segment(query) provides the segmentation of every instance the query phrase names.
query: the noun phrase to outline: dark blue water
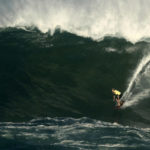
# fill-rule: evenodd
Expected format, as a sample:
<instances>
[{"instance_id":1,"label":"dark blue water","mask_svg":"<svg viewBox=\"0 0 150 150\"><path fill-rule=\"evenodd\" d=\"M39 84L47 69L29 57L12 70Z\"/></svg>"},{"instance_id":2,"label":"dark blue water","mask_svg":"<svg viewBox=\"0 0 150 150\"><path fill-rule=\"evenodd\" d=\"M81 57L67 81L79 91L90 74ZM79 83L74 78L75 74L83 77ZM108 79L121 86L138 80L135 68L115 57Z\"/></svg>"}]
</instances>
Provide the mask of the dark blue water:
<instances>
[{"instance_id":1,"label":"dark blue water","mask_svg":"<svg viewBox=\"0 0 150 150\"><path fill-rule=\"evenodd\" d=\"M86 118L75 119L67 117L65 118L41 118L32 120L28 122L18 123L6 122L8 123L0 123L0 149L5 150L9 149L14 150L30 149L32 150L36 149L49 150L95 150L99 149L106 150L110 149L111 150L118 150L122 149L127 150L141 150L149 149L150 145L150 128L139 128L128 126L124 126L117 123L112 123Z\"/></svg>"}]
</instances>

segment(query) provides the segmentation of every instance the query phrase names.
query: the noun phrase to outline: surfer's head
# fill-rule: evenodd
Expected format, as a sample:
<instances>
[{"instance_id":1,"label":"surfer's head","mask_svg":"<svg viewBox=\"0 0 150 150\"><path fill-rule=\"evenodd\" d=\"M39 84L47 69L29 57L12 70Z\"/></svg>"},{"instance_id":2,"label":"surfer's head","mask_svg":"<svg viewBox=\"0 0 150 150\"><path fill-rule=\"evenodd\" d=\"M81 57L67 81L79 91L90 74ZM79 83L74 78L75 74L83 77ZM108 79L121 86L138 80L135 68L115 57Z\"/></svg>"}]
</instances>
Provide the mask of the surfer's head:
<instances>
[{"instance_id":1,"label":"surfer's head","mask_svg":"<svg viewBox=\"0 0 150 150\"><path fill-rule=\"evenodd\" d=\"M112 92L116 91L114 90L116 89L112 88Z\"/></svg>"}]
</instances>

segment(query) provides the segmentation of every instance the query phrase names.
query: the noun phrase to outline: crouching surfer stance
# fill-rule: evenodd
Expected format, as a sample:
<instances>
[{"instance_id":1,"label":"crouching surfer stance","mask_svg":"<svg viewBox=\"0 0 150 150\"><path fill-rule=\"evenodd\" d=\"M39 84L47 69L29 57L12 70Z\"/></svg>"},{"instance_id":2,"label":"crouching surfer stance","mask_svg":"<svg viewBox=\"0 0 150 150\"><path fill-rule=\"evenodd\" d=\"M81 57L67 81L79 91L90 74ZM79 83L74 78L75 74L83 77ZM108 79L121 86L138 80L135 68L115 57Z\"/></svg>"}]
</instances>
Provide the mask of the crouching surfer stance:
<instances>
[{"instance_id":1,"label":"crouching surfer stance","mask_svg":"<svg viewBox=\"0 0 150 150\"><path fill-rule=\"evenodd\" d=\"M121 92L113 88L112 90L113 96L113 100L116 104L116 108L118 109L123 105L124 101L120 100Z\"/></svg>"}]
</instances>

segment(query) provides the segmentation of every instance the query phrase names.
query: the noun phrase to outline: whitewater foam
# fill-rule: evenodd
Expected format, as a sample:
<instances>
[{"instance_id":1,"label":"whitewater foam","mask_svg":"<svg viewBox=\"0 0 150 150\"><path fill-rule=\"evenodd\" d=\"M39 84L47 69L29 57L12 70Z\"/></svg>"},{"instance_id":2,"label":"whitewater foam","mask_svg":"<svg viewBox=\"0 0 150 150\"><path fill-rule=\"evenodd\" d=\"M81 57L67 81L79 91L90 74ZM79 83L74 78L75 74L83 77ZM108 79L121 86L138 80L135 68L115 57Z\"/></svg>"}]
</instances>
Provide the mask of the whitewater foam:
<instances>
[{"instance_id":1,"label":"whitewater foam","mask_svg":"<svg viewBox=\"0 0 150 150\"><path fill-rule=\"evenodd\" d=\"M33 1L27 0L21 1L15 0L11 1L7 0L2 0L0 3L0 15L1 19L0 22L0 27L5 27L12 26L10 27L19 26L31 26L33 25L38 27L41 31L45 32L51 29L52 33L53 33L56 27L59 26L64 30L80 35L93 38L98 39L107 35L119 36L124 37L128 39L133 42L137 41L144 37L150 37L150 33L149 26L150 22L149 11L150 1L146 0L140 1L142 0L135 0L129 1L131 0L122 1L118 0L114 1L112 0L108 1L102 0L95 0L94 2L89 0L81 0L83 1L75 0L61 0L57 1L53 0L49 1L50 0L39 0Z\"/></svg>"},{"instance_id":2,"label":"whitewater foam","mask_svg":"<svg viewBox=\"0 0 150 150\"><path fill-rule=\"evenodd\" d=\"M133 94L129 95L130 99L128 99L126 103L125 102L122 108L124 108L134 105L139 104L137 103L150 95L150 90L148 89L149 90L145 90L132 96L132 95Z\"/></svg>"}]
</instances>

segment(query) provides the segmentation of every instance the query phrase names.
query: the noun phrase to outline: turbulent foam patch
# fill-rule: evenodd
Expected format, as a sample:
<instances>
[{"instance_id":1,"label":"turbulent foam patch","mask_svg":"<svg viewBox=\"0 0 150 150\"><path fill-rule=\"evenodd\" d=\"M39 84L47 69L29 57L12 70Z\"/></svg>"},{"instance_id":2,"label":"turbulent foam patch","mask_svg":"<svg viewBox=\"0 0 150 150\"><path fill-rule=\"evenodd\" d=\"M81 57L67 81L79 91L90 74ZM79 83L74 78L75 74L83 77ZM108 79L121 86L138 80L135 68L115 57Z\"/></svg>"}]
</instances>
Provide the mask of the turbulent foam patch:
<instances>
[{"instance_id":1,"label":"turbulent foam patch","mask_svg":"<svg viewBox=\"0 0 150 150\"><path fill-rule=\"evenodd\" d=\"M107 52L116 52L117 50L113 48L109 47L105 49Z\"/></svg>"},{"instance_id":2,"label":"turbulent foam patch","mask_svg":"<svg viewBox=\"0 0 150 150\"><path fill-rule=\"evenodd\" d=\"M6 123L0 124L0 140L6 143L11 141L11 148L14 148L17 144L17 147L27 148L27 146L34 148L41 148L41 146L44 150L53 149L57 149L58 147L61 149L73 149L75 148L84 150L89 149L97 149L101 148L106 149L117 149L121 148L128 149L129 147L140 148L145 148L149 147L149 139L150 135L149 128L143 129L126 126L124 126L117 124L117 126L112 123L95 120L88 118L82 118L77 119L71 118L43 118L35 119L30 122L18 123ZM3 145L3 149L7 148L8 149L10 148L9 144L4 146ZM0 146L3 144L1 141Z\"/></svg>"}]
</instances>

